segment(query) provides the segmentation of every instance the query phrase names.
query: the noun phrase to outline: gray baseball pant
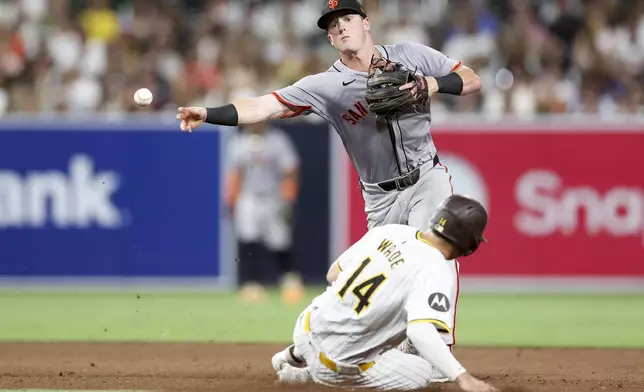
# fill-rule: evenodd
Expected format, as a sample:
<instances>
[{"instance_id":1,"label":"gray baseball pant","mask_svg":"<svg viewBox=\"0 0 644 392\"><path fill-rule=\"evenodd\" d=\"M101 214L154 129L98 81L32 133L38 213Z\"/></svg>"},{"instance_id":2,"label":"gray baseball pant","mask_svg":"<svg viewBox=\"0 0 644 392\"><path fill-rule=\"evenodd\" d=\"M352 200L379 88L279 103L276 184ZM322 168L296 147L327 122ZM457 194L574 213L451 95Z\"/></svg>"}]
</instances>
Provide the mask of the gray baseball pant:
<instances>
[{"instance_id":1,"label":"gray baseball pant","mask_svg":"<svg viewBox=\"0 0 644 392\"><path fill-rule=\"evenodd\" d=\"M416 184L400 191L396 190L387 192L383 190L376 184L362 183L362 191L368 223L368 229L387 224L406 224L424 231L429 229L429 220L440 203L454 193L448 168L440 163L432 167L434 162L430 161L421 166L419 179ZM452 333L442 335L446 344L451 345L455 344L455 334L456 310L459 288L459 266L456 260L447 261L452 265L454 284L448 300L455 305L450 309L452 323L448 325Z\"/></svg>"}]
</instances>

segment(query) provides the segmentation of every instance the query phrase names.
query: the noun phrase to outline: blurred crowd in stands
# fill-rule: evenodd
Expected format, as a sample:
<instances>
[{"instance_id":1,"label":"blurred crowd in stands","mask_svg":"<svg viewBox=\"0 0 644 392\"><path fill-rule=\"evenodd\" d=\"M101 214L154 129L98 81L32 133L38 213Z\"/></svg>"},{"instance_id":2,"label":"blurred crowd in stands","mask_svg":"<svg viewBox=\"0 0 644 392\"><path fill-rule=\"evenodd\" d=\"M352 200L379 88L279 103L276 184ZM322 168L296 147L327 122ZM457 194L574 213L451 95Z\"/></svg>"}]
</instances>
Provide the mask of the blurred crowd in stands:
<instances>
[{"instance_id":1,"label":"blurred crowd in stands","mask_svg":"<svg viewBox=\"0 0 644 392\"><path fill-rule=\"evenodd\" d=\"M220 105L238 97L259 95L294 82L306 75L327 70L338 57L325 35L315 24L324 0L0 0L0 115L13 112L118 113L143 110L132 102L135 89L148 86L156 95L152 107L142 111L173 111L180 105ZM362 0L372 22L372 31L376 44L391 44L411 40L429 45L474 68L483 80L483 93L455 99L443 95L432 100L432 112L481 113L491 117L512 114L526 119L544 113L598 114L605 116L644 113L644 0Z\"/></svg>"}]
</instances>

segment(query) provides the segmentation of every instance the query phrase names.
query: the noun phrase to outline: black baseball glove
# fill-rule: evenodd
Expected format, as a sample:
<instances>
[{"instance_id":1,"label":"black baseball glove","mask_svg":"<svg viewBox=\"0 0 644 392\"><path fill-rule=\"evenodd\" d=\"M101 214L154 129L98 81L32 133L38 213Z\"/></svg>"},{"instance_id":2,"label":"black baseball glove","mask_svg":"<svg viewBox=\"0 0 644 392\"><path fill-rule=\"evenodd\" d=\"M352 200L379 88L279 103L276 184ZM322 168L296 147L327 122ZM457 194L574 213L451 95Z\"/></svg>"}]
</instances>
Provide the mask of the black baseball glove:
<instances>
[{"instance_id":1,"label":"black baseball glove","mask_svg":"<svg viewBox=\"0 0 644 392\"><path fill-rule=\"evenodd\" d=\"M386 117L401 113L412 111L419 112L420 107L424 106L429 98L427 81L424 76L415 74L415 72L407 69L404 65L381 58L372 58L367 85L366 101L370 111L376 114L379 121Z\"/></svg>"}]
</instances>

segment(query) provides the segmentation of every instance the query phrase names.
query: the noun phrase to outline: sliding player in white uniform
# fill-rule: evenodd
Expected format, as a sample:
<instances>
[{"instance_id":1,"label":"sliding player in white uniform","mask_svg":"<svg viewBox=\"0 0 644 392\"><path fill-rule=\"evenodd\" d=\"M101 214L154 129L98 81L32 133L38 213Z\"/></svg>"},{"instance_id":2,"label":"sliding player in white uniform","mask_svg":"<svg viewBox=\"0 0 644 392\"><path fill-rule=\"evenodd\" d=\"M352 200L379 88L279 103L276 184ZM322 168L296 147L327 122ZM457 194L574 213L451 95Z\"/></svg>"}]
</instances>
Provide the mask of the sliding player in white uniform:
<instances>
[{"instance_id":1,"label":"sliding player in white uniform","mask_svg":"<svg viewBox=\"0 0 644 392\"><path fill-rule=\"evenodd\" d=\"M377 388L383 390L406 390L424 388L434 382L455 381L463 391L478 392L497 391L494 387L473 377L455 358L440 336L451 332L453 318L448 316L452 305L447 295L454 287L448 260L472 254L484 239L483 232L487 224L487 212L478 201L455 194L444 201L431 218L429 230L422 232L411 226L392 224L374 228L341 255L331 267L327 277L331 285L307 307L297 320L293 333L294 344L272 357L272 363L281 382L305 382L309 380L329 386ZM420 354L415 355L402 352L396 348L407 336Z\"/></svg>"}]
</instances>

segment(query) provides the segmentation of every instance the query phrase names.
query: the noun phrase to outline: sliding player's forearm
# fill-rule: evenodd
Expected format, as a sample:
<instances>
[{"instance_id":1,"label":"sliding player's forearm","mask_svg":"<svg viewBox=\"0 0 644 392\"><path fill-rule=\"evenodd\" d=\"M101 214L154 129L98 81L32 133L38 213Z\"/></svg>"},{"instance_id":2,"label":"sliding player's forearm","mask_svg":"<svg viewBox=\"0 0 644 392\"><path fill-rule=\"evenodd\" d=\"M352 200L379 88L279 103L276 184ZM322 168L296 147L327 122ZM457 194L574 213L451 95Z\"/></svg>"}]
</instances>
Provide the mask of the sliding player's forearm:
<instances>
[{"instance_id":1,"label":"sliding player's forearm","mask_svg":"<svg viewBox=\"0 0 644 392\"><path fill-rule=\"evenodd\" d=\"M407 331L407 335L420 354L424 358L443 373L447 377L453 381L460 375L467 371L456 359L445 344L433 324L429 323L415 323L408 325Z\"/></svg>"}]
</instances>

